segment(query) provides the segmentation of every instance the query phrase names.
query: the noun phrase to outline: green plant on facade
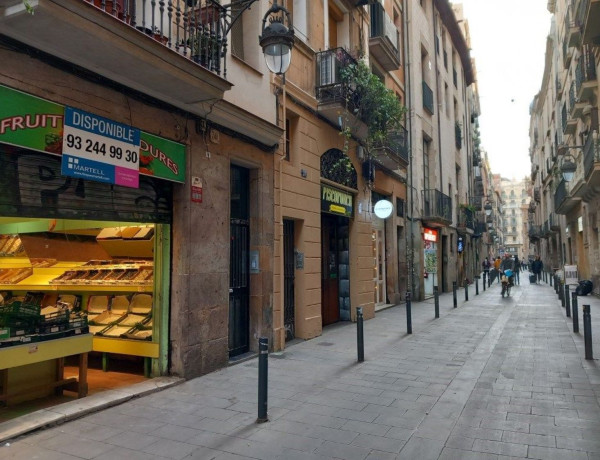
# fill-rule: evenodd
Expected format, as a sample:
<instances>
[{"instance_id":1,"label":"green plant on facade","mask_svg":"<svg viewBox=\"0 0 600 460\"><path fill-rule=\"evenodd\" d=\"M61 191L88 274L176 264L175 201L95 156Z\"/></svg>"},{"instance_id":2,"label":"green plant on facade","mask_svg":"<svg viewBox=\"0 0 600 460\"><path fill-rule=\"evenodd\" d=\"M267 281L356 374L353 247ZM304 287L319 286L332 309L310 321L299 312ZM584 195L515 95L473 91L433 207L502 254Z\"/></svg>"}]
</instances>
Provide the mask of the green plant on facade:
<instances>
[{"instance_id":1,"label":"green plant on facade","mask_svg":"<svg viewBox=\"0 0 600 460\"><path fill-rule=\"evenodd\" d=\"M375 75L363 61L358 61L357 63L348 65L341 70L341 80L345 88L347 114L351 113L367 126L367 134L362 144L370 157L375 150L385 148L388 135L401 127L407 109L402 105L394 92L386 87L384 83ZM344 151L347 151L349 141L354 133L346 115L346 122L341 132L345 139Z\"/></svg>"},{"instance_id":2,"label":"green plant on facade","mask_svg":"<svg viewBox=\"0 0 600 460\"><path fill-rule=\"evenodd\" d=\"M461 209L467 210L474 213L475 212L477 211L477 207L473 205L464 203L462 203L459 205Z\"/></svg>"}]
</instances>

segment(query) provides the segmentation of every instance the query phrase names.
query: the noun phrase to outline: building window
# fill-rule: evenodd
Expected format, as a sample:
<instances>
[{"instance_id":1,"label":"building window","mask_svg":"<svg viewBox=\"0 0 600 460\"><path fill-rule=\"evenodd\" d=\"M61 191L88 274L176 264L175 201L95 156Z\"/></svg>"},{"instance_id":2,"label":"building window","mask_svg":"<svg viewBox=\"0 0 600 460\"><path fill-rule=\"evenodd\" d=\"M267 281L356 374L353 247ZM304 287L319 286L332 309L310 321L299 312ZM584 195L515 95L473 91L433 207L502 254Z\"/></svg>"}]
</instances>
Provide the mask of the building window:
<instances>
[{"instance_id":1,"label":"building window","mask_svg":"<svg viewBox=\"0 0 600 460\"><path fill-rule=\"evenodd\" d=\"M307 4L306 0L296 0L290 1L288 0L286 7L290 13L293 20L293 23L295 35L305 42L308 41L308 23Z\"/></svg>"}]
</instances>

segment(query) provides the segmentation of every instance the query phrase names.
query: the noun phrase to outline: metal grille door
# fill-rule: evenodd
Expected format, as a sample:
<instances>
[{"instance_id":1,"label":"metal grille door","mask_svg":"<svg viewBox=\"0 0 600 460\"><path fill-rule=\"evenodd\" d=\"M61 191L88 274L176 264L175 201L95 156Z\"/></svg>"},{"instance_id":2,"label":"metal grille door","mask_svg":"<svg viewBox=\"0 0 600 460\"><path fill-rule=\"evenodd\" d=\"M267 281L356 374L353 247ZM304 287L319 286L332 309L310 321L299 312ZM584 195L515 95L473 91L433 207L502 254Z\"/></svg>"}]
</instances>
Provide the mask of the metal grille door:
<instances>
[{"instance_id":1,"label":"metal grille door","mask_svg":"<svg viewBox=\"0 0 600 460\"><path fill-rule=\"evenodd\" d=\"M235 356L248 351L249 341L249 281L248 258L249 234L248 224L242 221L233 218L230 225L231 236L230 253L229 326L229 352L230 356Z\"/></svg>"},{"instance_id":2,"label":"metal grille door","mask_svg":"<svg viewBox=\"0 0 600 460\"><path fill-rule=\"evenodd\" d=\"M230 215L230 276L229 299L229 353L230 357L242 354L249 350L249 243L249 170L232 165L230 170L231 174L230 185L230 198L231 202Z\"/></svg>"},{"instance_id":3,"label":"metal grille door","mask_svg":"<svg viewBox=\"0 0 600 460\"><path fill-rule=\"evenodd\" d=\"M284 297L284 325L286 337L286 341L293 339L295 336L294 323L295 325L295 297L294 284L295 270L294 237L294 222L291 220L284 220Z\"/></svg>"}]
</instances>

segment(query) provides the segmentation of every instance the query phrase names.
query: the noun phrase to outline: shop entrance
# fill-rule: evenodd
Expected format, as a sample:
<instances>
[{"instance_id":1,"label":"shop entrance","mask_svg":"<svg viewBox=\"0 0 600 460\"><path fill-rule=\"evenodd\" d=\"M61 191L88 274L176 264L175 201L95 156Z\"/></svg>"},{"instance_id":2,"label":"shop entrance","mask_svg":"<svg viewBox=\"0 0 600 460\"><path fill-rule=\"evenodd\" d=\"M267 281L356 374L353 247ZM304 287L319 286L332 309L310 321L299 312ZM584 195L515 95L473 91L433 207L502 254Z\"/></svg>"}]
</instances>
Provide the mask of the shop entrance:
<instances>
[{"instance_id":1,"label":"shop entrance","mask_svg":"<svg viewBox=\"0 0 600 460\"><path fill-rule=\"evenodd\" d=\"M376 307L386 303L386 284L385 261L385 234L383 226L383 220L379 224L372 229L373 259L374 303Z\"/></svg>"},{"instance_id":2,"label":"shop entrance","mask_svg":"<svg viewBox=\"0 0 600 460\"><path fill-rule=\"evenodd\" d=\"M230 226L230 276L229 299L229 356L233 357L249 351L249 219L249 170L232 165L230 173L230 196L231 203Z\"/></svg>"},{"instance_id":3,"label":"shop entrance","mask_svg":"<svg viewBox=\"0 0 600 460\"><path fill-rule=\"evenodd\" d=\"M295 280L295 266L294 261L295 257L294 250L294 220L284 219L284 308L284 317L285 339L287 341L295 338L295 288L294 284Z\"/></svg>"},{"instance_id":4,"label":"shop entrance","mask_svg":"<svg viewBox=\"0 0 600 460\"><path fill-rule=\"evenodd\" d=\"M350 320L349 251L349 219L323 214L321 219L322 237L322 305L321 310L323 327L342 320Z\"/></svg>"}]
</instances>

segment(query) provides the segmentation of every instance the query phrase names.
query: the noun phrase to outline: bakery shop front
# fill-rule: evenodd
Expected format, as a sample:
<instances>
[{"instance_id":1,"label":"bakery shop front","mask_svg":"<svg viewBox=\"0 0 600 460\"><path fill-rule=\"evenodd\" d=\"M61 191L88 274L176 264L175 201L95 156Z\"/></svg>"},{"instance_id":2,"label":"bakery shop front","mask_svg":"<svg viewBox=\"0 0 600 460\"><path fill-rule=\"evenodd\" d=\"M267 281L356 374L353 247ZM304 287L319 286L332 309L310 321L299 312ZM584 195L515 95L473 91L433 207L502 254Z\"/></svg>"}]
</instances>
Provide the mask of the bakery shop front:
<instances>
[{"instance_id":1,"label":"bakery shop front","mask_svg":"<svg viewBox=\"0 0 600 460\"><path fill-rule=\"evenodd\" d=\"M185 145L95 115L40 98L0 85L0 270L0 406L73 389L80 397L93 390L87 367L111 374L111 379L134 374L141 378L168 373L170 262L173 183L185 182Z\"/></svg>"}]
</instances>

